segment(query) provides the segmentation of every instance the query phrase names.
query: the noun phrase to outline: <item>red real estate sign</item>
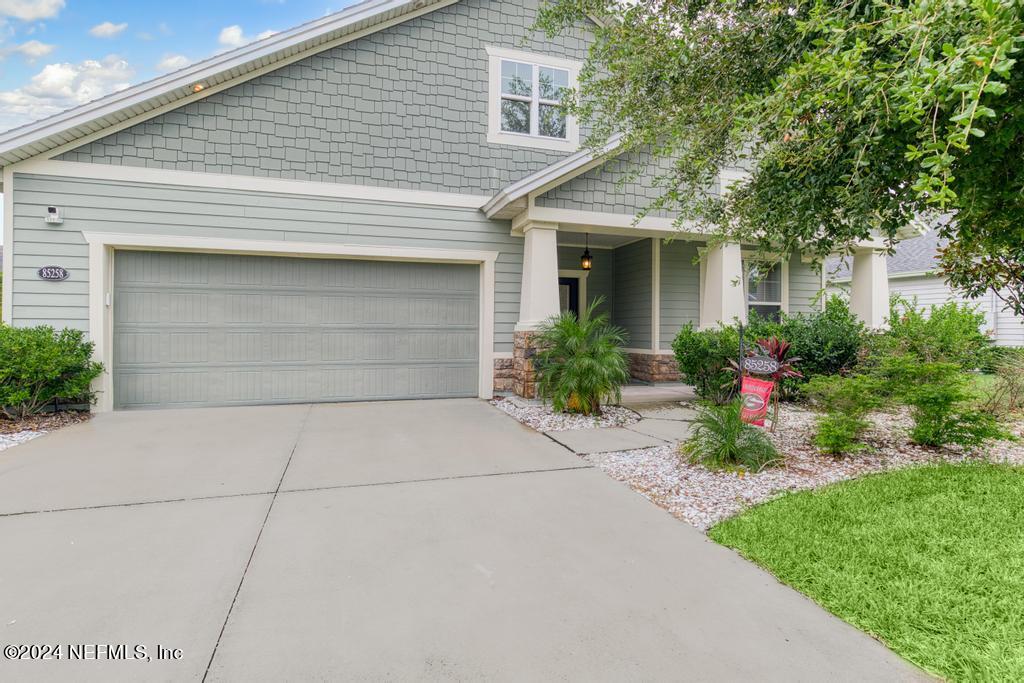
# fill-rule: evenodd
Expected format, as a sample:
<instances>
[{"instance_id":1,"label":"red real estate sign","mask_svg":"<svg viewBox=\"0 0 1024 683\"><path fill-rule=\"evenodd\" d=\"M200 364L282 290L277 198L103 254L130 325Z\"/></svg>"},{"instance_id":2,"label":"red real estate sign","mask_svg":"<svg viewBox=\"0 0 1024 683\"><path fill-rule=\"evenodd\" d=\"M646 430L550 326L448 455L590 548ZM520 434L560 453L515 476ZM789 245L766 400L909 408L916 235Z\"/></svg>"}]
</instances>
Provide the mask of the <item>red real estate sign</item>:
<instances>
[{"instance_id":1,"label":"red real estate sign","mask_svg":"<svg viewBox=\"0 0 1024 683\"><path fill-rule=\"evenodd\" d=\"M740 393L742 401L742 418L745 422L759 426L764 426L772 391L774 387L774 382L759 379L747 376L743 376Z\"/></svg>"}]
</instances>

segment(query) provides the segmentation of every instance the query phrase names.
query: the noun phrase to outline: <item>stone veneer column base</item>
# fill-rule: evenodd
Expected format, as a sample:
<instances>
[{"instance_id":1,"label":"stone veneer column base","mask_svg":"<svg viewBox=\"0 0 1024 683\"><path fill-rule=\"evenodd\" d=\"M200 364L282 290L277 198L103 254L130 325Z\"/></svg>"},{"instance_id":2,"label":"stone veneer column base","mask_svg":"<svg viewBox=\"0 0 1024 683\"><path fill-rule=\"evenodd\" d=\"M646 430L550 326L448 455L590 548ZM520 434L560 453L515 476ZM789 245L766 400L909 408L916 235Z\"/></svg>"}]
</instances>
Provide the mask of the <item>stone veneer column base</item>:
<instances>
[{"instance_id":1,"label":"stone veneer column base","mask_svg":"<svg viewBox=\"0 0 1024 683\"><path fill-rule=\"evenodd\" d=\"M632 378L645 382L676 382L680 380L677 362L673 355L669 354L639 353L630 352L629 357L629 370Z\"/></svg>"},{"instance_id":2,"label":"stone veneer column base","mask_svg":"<svg viewBox=\"0 0 1024 683\"><path fill-rule=\"evenodd\" d=\"M513 358L495 358L493 370L493 390L496 392L509 392L514 390L514 385L515 375Z\"/></svg>"},{"instance_id":3,"label":"stone veneer column base","mask_svg":"<svg viewBox=\"0 0 1024 683\"><path fill-rule=\"evenodd\" d=\"M528 399L533 399L537 397L536 376L532 360L535 350L533 339L537 333L530 331L515 331L513 340L512 377L512 390L516 395Z\"/></svg>"}]
</instances>

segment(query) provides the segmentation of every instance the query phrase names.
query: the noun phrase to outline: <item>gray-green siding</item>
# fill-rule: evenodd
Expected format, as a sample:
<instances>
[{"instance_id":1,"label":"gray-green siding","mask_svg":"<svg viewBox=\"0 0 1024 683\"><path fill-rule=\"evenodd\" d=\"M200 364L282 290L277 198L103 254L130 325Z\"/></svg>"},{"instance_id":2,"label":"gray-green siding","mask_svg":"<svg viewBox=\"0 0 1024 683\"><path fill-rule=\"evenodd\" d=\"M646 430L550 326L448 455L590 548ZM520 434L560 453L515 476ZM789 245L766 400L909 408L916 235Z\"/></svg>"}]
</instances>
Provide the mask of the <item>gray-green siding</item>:
<instances>
[{"instance_id":1,"label":"gray-green siding","mask_svg":"<svg viewBox=\"0 0 1024 683\"><path fill-rule=\"evenodd\" d=\"M14 278L12 319L16 325L46 324L88 329L88 251L81 231L328 243L497 251L495 294L495 351L510 351L513 326L518 318L523 239L511 236L509 222L488 220L478 210L276 194L17 174L13 193L14 213ZM35 270L42 265L64 265L71 273L65 282L40 281ZM62 207L64 224L51 227L42 221L48 204Z\"/></svg>"},{"instance_id":2,"label":"gray-green siding","mask_svg":"<svg viewBox=\"0 0 1024 683\"><path fill-rule=\"evenodd\" d=\"M810 263L804 263L799 255L793 255L789 262L789 314L808 313L821 310L821 300L819 296L822 290L822 279L821 272L815 269L814 265Z\"/></svg>"},{"instance_id":3,"label":"gray-green siding","mask_svg":"<svg viewBox=\"0 0 1024 683\"><path fill-rule=\"evenodd\" d=\"M699 244L681 239L676 239L666 243L662 242L660 255L661 269L660 277L661 285L659 347L663 350L670 350L672 342L682 327L688 323L699 324L700 266L695 261Z\"/></svg>"},{"instance_id":4,"label":"gray-green siding","mask_svg":"<svg viewBox=\"0 0 1024 683\"><path fill-rule=\"evenodd\" d=\"M629 348L650 348L651 343L652 313L652 240L644 239L618 248L614 251L615 257L614 304L612 317L614 323L626 329L629 334Z\"/></svg>"},{"instance_id":5,"label":"gray-green siding","mask_svg":"<svg viewBox=\"0 0 1024 683\"><path fill-rule=\"evenodd\" d=\"M593 35L579 28L552 39L531 31L539 1L465 0L307 58L68 152L63 160L469 193L491 193L564 157L564 153L487 143L488 58L485 47L497 46L582 61Z\"/></svg>"}]
</instances>

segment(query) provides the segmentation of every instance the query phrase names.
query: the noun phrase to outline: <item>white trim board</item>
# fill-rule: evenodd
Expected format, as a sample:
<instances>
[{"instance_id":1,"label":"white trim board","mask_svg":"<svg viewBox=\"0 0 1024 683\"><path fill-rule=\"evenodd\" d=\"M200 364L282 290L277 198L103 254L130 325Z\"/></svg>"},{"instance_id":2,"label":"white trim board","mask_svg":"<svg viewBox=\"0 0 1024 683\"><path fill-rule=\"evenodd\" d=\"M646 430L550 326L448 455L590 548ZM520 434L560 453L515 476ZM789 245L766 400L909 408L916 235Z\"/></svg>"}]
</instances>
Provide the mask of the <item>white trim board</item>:
<instances>
[{"instance_id":1,"label":"white trim board","mask_svg":"<svg viewBox=\"0 0 1024 683\"><path fill-rule=\"evenodd\" d=\"M94 357L105 365L106 370L93 384L98 394L97 413L113 410L112 308L113 304L112 276L116 250L143 250L268 255L315 258L336 257L376 260L480 264L479 363L479 397L485 399L493 397L494 347L495 266L499 252L449 249L428 249L288 241L185 237L181 236L83 232L83 236L89 246L89 316L90 338L95 344Z\"/></svg>"},{"instance_id":2,"label":"white trim board","mask_svg":"<svg viewBox=\"0 0 1024 683\"><path fill-rule=\"evenodd\" d=\"M558 274L558 278L575 278L578 280L577 303L577 308L581 313L586 310L588 305L587 292L587 281L590 271L578 269L559 269Z\"/></svg>"},{"instance_id":3,"label":"white trim board","mask_svg":"<svg viewBox=\"0 0 1024 683\"><path fill-rule=\"evenodd\" d=\"M13 319L13 293L14 221L14 192L13 173L9 167L3 169L2 178L5 190L3 194L3 262L0 262L0 270L2 270L2 299L0 299L0 308L2 308L2 323L10 325Z\"/></svg>"},{"instance_id":4,"label":"white trim board","mask_svg":"<svg viewBox=\"0 0 1024 683\"><path fill-rule=\"evenodd\" d=\"M395 188L211 173L48 160L29 160L4 169L17 173L124 182L134 182L268 193L305 195L320 197L478 209L488 200L487 196Z\"/></svg>"},{"instance_id":5,"label":"white trim board","mask_svg":"<svg viewBox=\"0 0 1024 683\"><path fill-rule=\"evenodd\" d=\"M578 86L578 75L582 66L580 62L534 53L493 46L484 46L488 56L488 125L487 142L491 144L517 146L565 152L575 152L579 146L579 125L575 117L569 115L566 120L566 137L562 139L542 136L536 133L523 134L507 132L501 129L501 103L502 99L501 82L501 62L505 60L528 64L532 67L534 76L531 86L534 90L530 99L531 113L530 117L531 127L536 128L539 123L538 107L539 97L535 89L538 82L538 68L549 67L568 72L568 88L575 91Z\"/></svg>"}]
</instances>

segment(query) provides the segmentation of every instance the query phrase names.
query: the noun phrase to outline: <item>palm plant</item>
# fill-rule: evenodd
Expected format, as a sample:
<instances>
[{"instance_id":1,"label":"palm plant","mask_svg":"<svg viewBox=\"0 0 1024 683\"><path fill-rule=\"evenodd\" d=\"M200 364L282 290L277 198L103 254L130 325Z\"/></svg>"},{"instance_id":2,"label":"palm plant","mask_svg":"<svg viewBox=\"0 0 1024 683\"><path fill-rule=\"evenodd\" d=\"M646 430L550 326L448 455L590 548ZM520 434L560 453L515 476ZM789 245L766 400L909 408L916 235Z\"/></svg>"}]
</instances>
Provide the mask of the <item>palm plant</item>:
<instances>
[{"instance_id":1,"label":"palm plant","mask_svg":"<svg viewBox=\"0 0 1024 683\"><path fill-rule=\"evenodd\" d=\"M603 300L599 296L578 316L572 312L564 312L547 320L539 330L535 342L538 350L533 359L537 374L539 394L546 400L550 400L555 411L563 412L577 412L586 415L600 415L602 402L618 402L621 398L621 386L629 380L628 362L624 348L627 338L625 330L611 324L607 313L596 310Z\"/></svg>"},{"instance_id":2,"label":"palm plant","mask_svg":"<svg viewBox=\"0 0 1024 683\"><path fill-rule=\"evenodd\" d=\"M756 472L779 461L778 452L766 434L760 429L744 422L742 415L742 401L738 399L721 406L708 405L700 407L691 428L690 436L680 447L682 453L688 456L690 460L712 468L740 467Z\"/></svg>"}]
</instances>

